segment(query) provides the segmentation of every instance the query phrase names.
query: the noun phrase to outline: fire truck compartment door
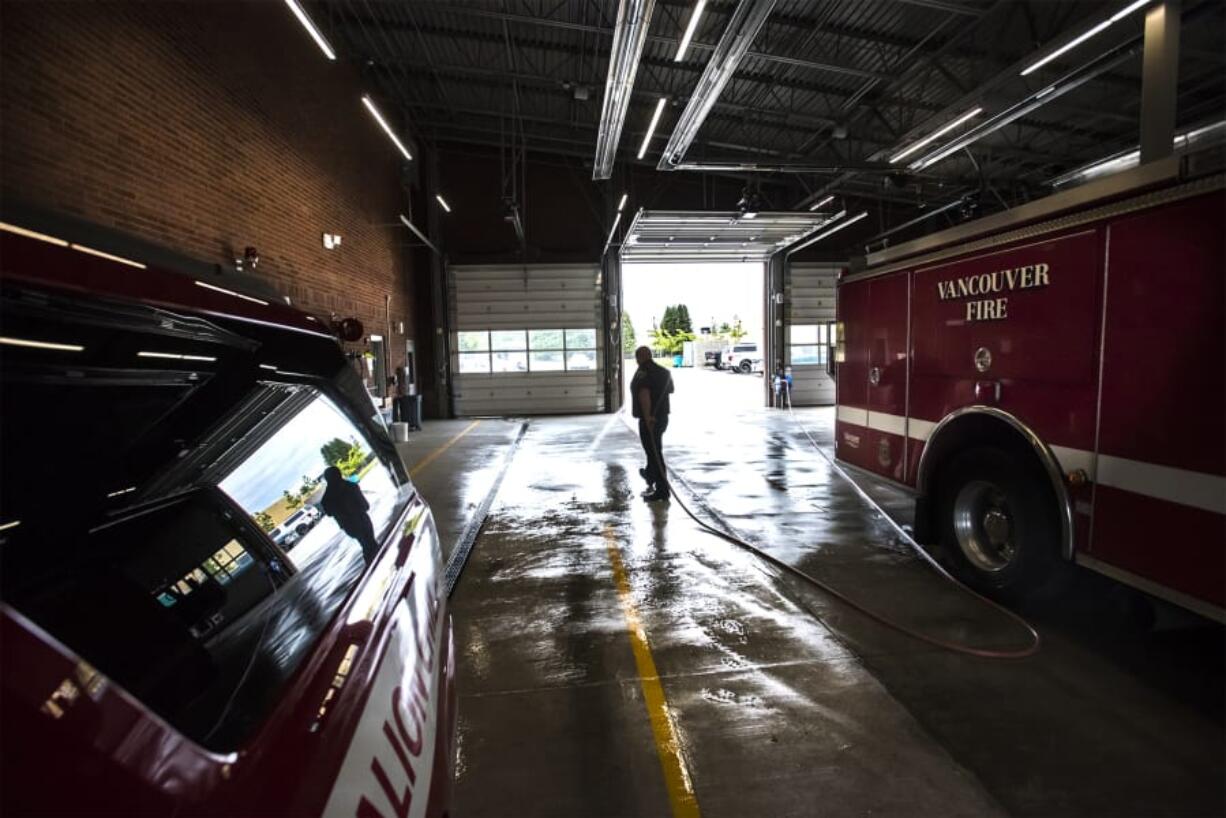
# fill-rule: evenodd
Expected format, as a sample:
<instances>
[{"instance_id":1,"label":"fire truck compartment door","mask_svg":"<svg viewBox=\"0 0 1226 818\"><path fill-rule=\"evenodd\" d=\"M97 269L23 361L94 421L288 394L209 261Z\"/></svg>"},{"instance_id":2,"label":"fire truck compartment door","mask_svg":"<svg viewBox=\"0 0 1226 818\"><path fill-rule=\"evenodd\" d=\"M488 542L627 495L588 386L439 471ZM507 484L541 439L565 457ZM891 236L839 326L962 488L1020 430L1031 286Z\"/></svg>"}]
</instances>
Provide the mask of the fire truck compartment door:
<instances>
[{"instance_id":1,"label":"fire truck compartment door","mask_svg":"<svg viewBox=\"0 0 1226 818\"><path fill-rule=\"evenodd\" d=\"M843 413L847 425L860 427L840 436L839 455L848 462L896 480L903 480L906 452L906 415L908 328L907 317L909 278L906 272L847 285L840 292L840 313L847 329L846 361L839 369L840 405L854 409Z\"/></svg>"},{"instance_id":2,"label":"fire truck compartment door","mask_svg":"<svg viewBox=\"0 0 1226 818\"><path fill-rule=\"evenodd\" d=\"M1097 228L916 270L914 282L913 317L915 330L914 371L916 377L958 378L969 386L979 379L1003 382L1007 400L1009 382L1091 384L1096 378L1097 307L1101 286L1101 237Z\"/></svg>"}]
</instances>

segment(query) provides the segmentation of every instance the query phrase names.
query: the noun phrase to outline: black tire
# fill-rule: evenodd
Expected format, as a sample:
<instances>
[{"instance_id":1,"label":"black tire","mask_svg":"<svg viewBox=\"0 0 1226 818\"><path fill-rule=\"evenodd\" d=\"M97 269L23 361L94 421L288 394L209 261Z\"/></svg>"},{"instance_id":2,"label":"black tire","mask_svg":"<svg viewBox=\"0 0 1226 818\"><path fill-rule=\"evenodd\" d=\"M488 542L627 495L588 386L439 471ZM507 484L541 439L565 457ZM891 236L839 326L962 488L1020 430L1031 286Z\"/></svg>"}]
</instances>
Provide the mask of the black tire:
<instances>
[{"instance_id":1,"label":"black tire","mask_svg":"<svg viewBox=\"0 0 1226 818\"><path fill-rule=\"evenodd\" d=\"M739 365L739 370L743 373L750 373L752 370L752 363L748 360L742 360Z\"/></svg>"},{"instance_id":2,"label":"black tire","mask_svg":"<svg viewBox=\"0 0 1226 818\"><path fill-rule=\"evenodd\" d=\"M954 457L940 472L936 489L936 521L939 543L961 579L978 590L1007 600L1017 600L1040 593L1055 577L1059 569L1060 529L1055 497L1045 475L1031 458L1000 448L988 447L971 449Z\"/></svg>"}]
</instances>

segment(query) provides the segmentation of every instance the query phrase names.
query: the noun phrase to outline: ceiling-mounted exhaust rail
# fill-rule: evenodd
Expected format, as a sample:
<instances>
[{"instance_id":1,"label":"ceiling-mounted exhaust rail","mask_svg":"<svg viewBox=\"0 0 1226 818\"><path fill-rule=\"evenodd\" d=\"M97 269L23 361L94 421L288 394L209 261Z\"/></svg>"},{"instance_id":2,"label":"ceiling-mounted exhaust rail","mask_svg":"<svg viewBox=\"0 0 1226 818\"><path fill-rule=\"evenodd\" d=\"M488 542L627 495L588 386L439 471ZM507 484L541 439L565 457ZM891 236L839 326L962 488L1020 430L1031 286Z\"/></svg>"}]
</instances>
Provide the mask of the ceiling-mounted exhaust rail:
<instances>
[{"instance_id":1,"label":"ceiling-mounted exhaust rail","mask_svg":"<svg viewBox=\"0 0 1226 818\"><path fill-rule=\"evenodd\" d=\"M775 6L776 0L742 0L729 19L727 27L712 54L693 94L677 122L658 164L658 170L677 170L707 116Z\"/></svg>"},{"instance_id":2,"label":"ceiling-mounted exhaust rail","mask_svg":"<svg viewBox=\"0 0 1226 818\"><path fill-rule=\"evenodd\" d=\"M655 0L620 0L610 59L593 168L593 180L610 179L636 76L649 27Z\"/></svg>"}]
</instances>

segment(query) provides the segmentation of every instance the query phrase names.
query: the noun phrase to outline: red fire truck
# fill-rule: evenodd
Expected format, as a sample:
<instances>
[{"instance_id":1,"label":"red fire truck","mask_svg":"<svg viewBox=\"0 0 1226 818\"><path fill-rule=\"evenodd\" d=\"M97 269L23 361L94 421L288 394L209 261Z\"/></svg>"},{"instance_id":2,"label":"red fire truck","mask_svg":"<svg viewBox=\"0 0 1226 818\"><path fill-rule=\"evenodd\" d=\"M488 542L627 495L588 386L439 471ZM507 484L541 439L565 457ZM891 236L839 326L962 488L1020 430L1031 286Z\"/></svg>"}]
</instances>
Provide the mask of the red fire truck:
<instances>
[{"instance_id":1,"label":"red fire truck","mask_svg":"<svg viewBox=\"0 0 1226 818\"><path fill-rule=\"evenodd\" d=\"M906 486L916 493L916 539L937 546L972 585L1009 599L1043 587L1066 559L1221 621L1226 605L1226 373L1221 358L1226 342L1226 196L1221 172L1198 172L1194 157L1171 157L869 256L864 270L842 276L839 287L836 452L841 461Z\"/></svg>"},{"instance_id":2,"label":"red fire truck","mask_svg":"<svg viewBox=\"0 0 1226 818\"><path fill-rule=\"evenodd\" d=\"M4 741L0 810L4 815L318 815L375 818L445 815L449 809L455 746L454 652L436 528L356 375L324 322L216 275L184 276L54 235L0 223L0 479L0 720ZM277 526L309 506L292 544L271 537Z\"/></svg>"}]
</instances>

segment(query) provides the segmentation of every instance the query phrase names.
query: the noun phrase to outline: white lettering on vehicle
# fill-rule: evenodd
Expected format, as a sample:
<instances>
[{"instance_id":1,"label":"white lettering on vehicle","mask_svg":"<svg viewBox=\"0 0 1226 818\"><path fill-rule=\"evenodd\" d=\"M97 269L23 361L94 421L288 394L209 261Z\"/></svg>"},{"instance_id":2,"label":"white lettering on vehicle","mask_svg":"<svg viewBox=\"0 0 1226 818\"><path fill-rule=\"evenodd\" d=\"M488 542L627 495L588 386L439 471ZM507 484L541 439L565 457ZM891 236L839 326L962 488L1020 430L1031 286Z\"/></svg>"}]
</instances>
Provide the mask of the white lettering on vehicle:
<instances>
[{"instance_id":1,"label":"white lettering on vehicle","mask_svg":"<svg viewBox=\"0 0 1226 818\"><path fill-rule=\"evenodd\" d=\"M977 274L937 282L938 298L943 301L984 296L996 296L966 302L964 319L968 322L1004 319L1008 317L1008 297L995 294L1018 290L1045 287L1050 284L1049 265L1041 263L1012 268L990 273Z\"/></svg>"},{"instance_id":2,"label":"white lettering on vehicle","mask_svg":"<svg viewBox=\"0 0 1226 818\"><path fill-rule=\"evenodd\" d=\"M368 699L323 813L326 818L417 818L424 815L429 795L438 719L439 650L443 625L441 595L434 582L422 589L414 577L405 599L398 605L392 618L390 637Z\"/></svg>"}]
</instances>

